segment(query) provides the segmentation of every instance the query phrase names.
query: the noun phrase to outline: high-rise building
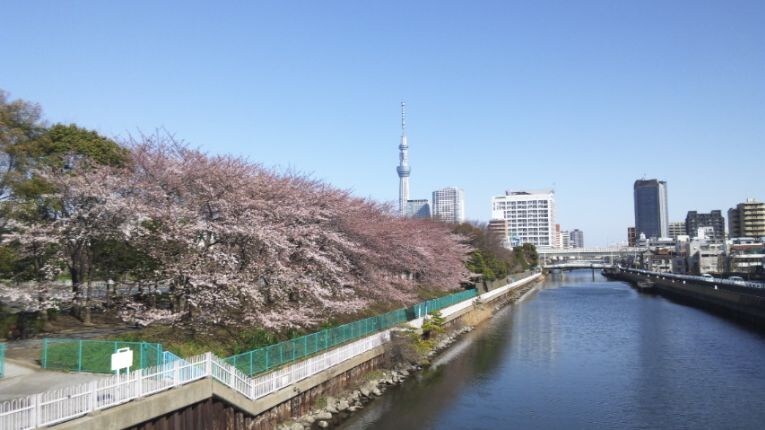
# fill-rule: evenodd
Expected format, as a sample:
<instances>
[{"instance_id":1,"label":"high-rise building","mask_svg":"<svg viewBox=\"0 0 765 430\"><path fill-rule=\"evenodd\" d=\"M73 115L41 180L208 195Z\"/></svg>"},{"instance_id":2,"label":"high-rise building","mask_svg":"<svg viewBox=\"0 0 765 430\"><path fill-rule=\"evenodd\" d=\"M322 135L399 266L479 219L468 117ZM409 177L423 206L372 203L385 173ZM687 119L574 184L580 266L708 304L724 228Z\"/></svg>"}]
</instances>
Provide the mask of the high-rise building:
<instances>
[{"instance_id":1,"label":"high-rise building","mask_svg":"<svg viewBox=\"0 0 765 430\"><path fill-rule=\"evenodd\" d=\"M407 217L418 218L430 218L431 216L430 202L426 199L414 199L412 200L407 200L406 215Z\"/></svg>"},{"instance_id":2,"label":"high-rise building","mask_svg":"<svg viewBox=\"0 0 765 430\"><path fill-rule=\"evenodd\" d=\"M464 222L464 194L463 190L453 187L447 187L433 192L432 197L432 217L447 222L456 223L460 223Z\"/></svg>"},{"instance_id":3,"label":"high-rise building","mask_svg":"<svg viewBox=\"0 0 765 430\"><path fill-rule=\"evenodd\" d=\"M751 198L747 198L745 202L738 204L736 208L732 208L728 211L729 225L729 237L741 237L760 238L765 237L765 203L763 203Z\"/></svg>"},{"instance_id":4,"label":"high-rise building","mask_svg":"<svg viewBox=\"0 0 765 430\"><path fill-rule=\"evenodd\" d=\"M399 212L401 216L406 216L407 202L409 199L409 184L410 168L408 160L408 143L406 134L405 111L405 103L401 102L401 123L402 131L399 148L400 153L399 154L400 163L397 168L397 172L399 177Z\"/></svg>"},{"instance_id":5,"label":"high-rise building","mask_svg":"<svg viewBox=\"0 0 765 430\"><path fill-rule=\"evenodd\" d=\"M584 248L583 230L575 229L569 232L569 244L571 248Z\"/></svg>"},{"instance_id":6,"label":"high-rise building","mask_svg":"<svg viewBox=\"0 0 765 430\"><path fill-rule=\"evenodd\" d=\"M649 180L637 180L634 184L634 201L635 223L636 235L639 237L642 233L647 238L667 238L669 233L668 226L667 186L665 181L661 181L654 179Z\"/></svg>"},{"instance_id":7,"label":"high-rise building","mask_svg":"<svg viewBox=\"0 0 765 430\"><path fill-rule=\"evenodd\" d=\"M689 211L687 214L685 224L685 233L692 238L697 237L699 228L708 227L712 228L711 237L708 230L706 234L706 238L712 240L723 240L725 233L725 221L720 210L713 210L709 213L700 213L696 211Z\"/></svg>"},{"instance_id":8,"label":"high-rise building","mask_svg":"<svg viewBox=\"0 0 765 430\"><path fill-rule=\"evenodd\" d=\"M492 220L505 220L507 242L512 246L516 246L529 243L539 247L549 248L559 246L555 239L555 215L554 192L550 189L540 191L507 191L503 196L496 196L492 198Z\"/></svg>"},{"instance_id":9,"label":"high-rise building","mask_svg":"<svg viewBox=\"0 0 765 430\"><path fill-rule=\"evenodd\" d=\"M668 228L668 237L677 240L678 236L686 235L686 222L682 221L677 221L675 222L670 222ZM696 235L690 235L689 236L693 237Z\"/></svg>"},{"instance_id":10,"label":"high-rise building","mask_svg":"<svg viewBox=\"0 0 765 430\"><path fill-rule=\"evenodd\" d=\"M636 245L637 239L636 231L635 227L628 227L627 231L628 245L628 246L633 247Z\"/></svg>"}]
</instances>

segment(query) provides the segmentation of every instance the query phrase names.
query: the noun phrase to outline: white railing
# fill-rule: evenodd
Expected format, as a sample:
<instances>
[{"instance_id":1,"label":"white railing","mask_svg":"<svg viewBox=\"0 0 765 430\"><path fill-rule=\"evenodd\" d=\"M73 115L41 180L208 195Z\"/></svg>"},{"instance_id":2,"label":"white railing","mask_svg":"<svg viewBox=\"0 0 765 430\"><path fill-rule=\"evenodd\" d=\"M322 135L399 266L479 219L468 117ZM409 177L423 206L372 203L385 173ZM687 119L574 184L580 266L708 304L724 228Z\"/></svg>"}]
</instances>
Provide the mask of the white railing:
<instances>
[{"instance_id":1,"label":"white railing","mask_svg":"<svg viewBox=\"0 0 765 430\"><path fill-rule=\"evenodd\" d=\"M105 409L201 379L211 377L252 400L268 395L381 345L390 339L389 331L384 331L323 353L263 375L251 378L223 360L209 353L185 359L175 359L165 364L67 387L0 403L0 430L23 430L56 424L82 416L94 411Z\"/></svg>"}]
</instances>

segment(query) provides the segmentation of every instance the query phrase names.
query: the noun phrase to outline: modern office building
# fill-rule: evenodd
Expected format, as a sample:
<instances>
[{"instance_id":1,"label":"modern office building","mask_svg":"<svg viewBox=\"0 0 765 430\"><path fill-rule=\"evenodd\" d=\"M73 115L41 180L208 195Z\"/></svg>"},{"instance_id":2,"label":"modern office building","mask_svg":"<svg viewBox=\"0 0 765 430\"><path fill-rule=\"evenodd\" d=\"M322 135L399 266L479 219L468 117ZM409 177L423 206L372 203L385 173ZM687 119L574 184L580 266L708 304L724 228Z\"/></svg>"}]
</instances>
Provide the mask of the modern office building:
<instances>
[{"instance_id":1,"label":"modern office building","mask_svg":"<svg viewBox=\"0 0 765 430\"><path fill-rule=\"evenodd\" d=\"M713 210L709 213L700 213L696 211L688 211L685 222L685 233L692 238L698 236L698 228L711 227L712 231L712 235L709 234L709 230L707 230L706 237L708 240L719 241L724 239L725 231L725 221L720 210Z\"/></svg>"},{"instance_id":2,"label":"modern office building","mask_svg":"<svg viewBox=\"0 0 765 430\"><path fill-rule=\"evenodd\" d=\"M677 240L678 236L686 235L686 222L682 221L678 221L676 222L670 222L668 229L668 237Z\"/></svg>"},{"instance_id":3,"label":"modern office building","mask_svg":"<svg viewBox=\"0 0 765 430\"><path fill-rule=\"evenodd\" d=\"M426 199L414 199L412 200L407 200L406 213L406 217L417 218L431 218L431 213L430 202Z\"/></svg>"},{"instance_id":4,"label":"modern office building","mask_svg":"<svg viewBox=\"0 0 765 430\"><path fill-rule=\"evenodd\" d=\"M728 212L729 234L730 238L738 237L761 238L765 237L765 204L749 197L745 202L738 204L736 208L731 208Z\"/></svg>"},{"instance_id":5,"label":"modern office building","mask_svg":"<svg viewBox=\"0 0 765 430\"><path fill-rule=\"evenodd\" d=\"M399 157L400 163L397 167L397 171L399 178L399 212L401 216L406 216L407 206L407 202L409 199L409 179L411 171L408 160L408 143L406 134L405 111L405 103L401 102L401 123L402 131L399 148Z\"/></svg>"},{"instance_id":6,"label":"modern office building","mask_svg":"<svg viewBox=\"0 0 765 430\"><path fill-rule=\"evenodd\" d=\"M654 179L649 180L636 180L633 187L634 195L635 227L637 238L643 233L646 238L667 238L669 233L668 227L667 185L665 181L661 181Z\"/></svg>"},{"instance_id":7,"label":"modern office building","mask_svg":"<svg viewBox=\"0 0 765 430\"><path fill-rule=\"evenodd\" d=\"M453 187L448 187L440 190L437 190L432 193L432 217L446 222L455 223L460 223L464 222L464 194L463 190Z\"/></svg>"},{"instance_id":8,"label":"modern office building","mask_svg":"<svg viewBox=\"0 0 765 430\"><path fill-rule=\"evenodd\" d=\"M555 213L554 192L550 190L543 190L539 191L507 191L504 195L492 197L492 224L499 225L495 220L505 220L507 243L511 246L517 246L525 243L529 243L539 247L549 248L559 246L555 239Z\"/></svg>"},{"instance_id":9,"label":"modern office building","mask_svg":"<svg viewBox=\"0 0 765 430\"><path fill-rule=\"evenodd\" d=\"M635 246L637 242L637 238L636 231L635 227L628 227L627 232L628 246L633 247Z\"/></svg>"},{"instance_id":10,"label":"modern office building","mask_svg":"<svg viewBox=\"0 0 765 430\"><path fill-rule=\"evenodd\" d=\"M584 248L583 230L575 229L569 232L569 246L572 248Z\"/></svg>"}]
</instances>

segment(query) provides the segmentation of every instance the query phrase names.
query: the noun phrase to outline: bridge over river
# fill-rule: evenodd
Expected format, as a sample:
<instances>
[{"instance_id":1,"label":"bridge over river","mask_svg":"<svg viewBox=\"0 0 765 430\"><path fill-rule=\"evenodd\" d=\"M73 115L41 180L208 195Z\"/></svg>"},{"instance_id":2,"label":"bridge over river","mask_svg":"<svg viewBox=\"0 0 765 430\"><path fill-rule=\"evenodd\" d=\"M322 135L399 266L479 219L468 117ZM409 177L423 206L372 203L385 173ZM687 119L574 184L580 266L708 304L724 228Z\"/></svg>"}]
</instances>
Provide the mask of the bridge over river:
<instances>
[{"instance_id":1,"label":"bridge over river","mask_svg":"<svg viewBox=\"0 0 765 430\"><path fill-rule=\"evenodd\" d=\"M635 256L647 250L645 248L629 247L594 247L592 248L567 248L563 249L553 248L541 248L537 250L541 267L549 268L556 265L562 268L590 268L592 264L604 265L609 266L618 260L628 256ZM565 264L576 265L575 266L560 266Z\"/></svg>"}]
</instances>

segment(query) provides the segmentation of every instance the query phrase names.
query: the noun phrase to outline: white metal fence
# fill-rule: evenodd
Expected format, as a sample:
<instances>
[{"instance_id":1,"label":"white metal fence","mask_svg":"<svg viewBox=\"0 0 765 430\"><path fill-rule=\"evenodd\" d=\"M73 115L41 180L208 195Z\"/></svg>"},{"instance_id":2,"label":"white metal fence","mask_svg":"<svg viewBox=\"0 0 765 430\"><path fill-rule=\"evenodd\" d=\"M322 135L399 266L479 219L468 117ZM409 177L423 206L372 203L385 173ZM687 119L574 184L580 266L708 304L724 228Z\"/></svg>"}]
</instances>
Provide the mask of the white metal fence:
<instances>
[{"instance_id":1,"label":"white metal fence","mask_svg":"<svg viewBox=\"0 0 765 430\"><path fill-rule=\"evenodd\" d=\"M162 365L138 370L126 374L116 375L87 383L69 386L63 388L0 403L0 430L25 430L60 423L95 411L108 408L207 377L211 377L252 400L265 396L383 344L390 339L390 331L384 331L350 343L266 374L252 378L210 353L184 359L176 359Z\"/></svg>"}]
</instances>

